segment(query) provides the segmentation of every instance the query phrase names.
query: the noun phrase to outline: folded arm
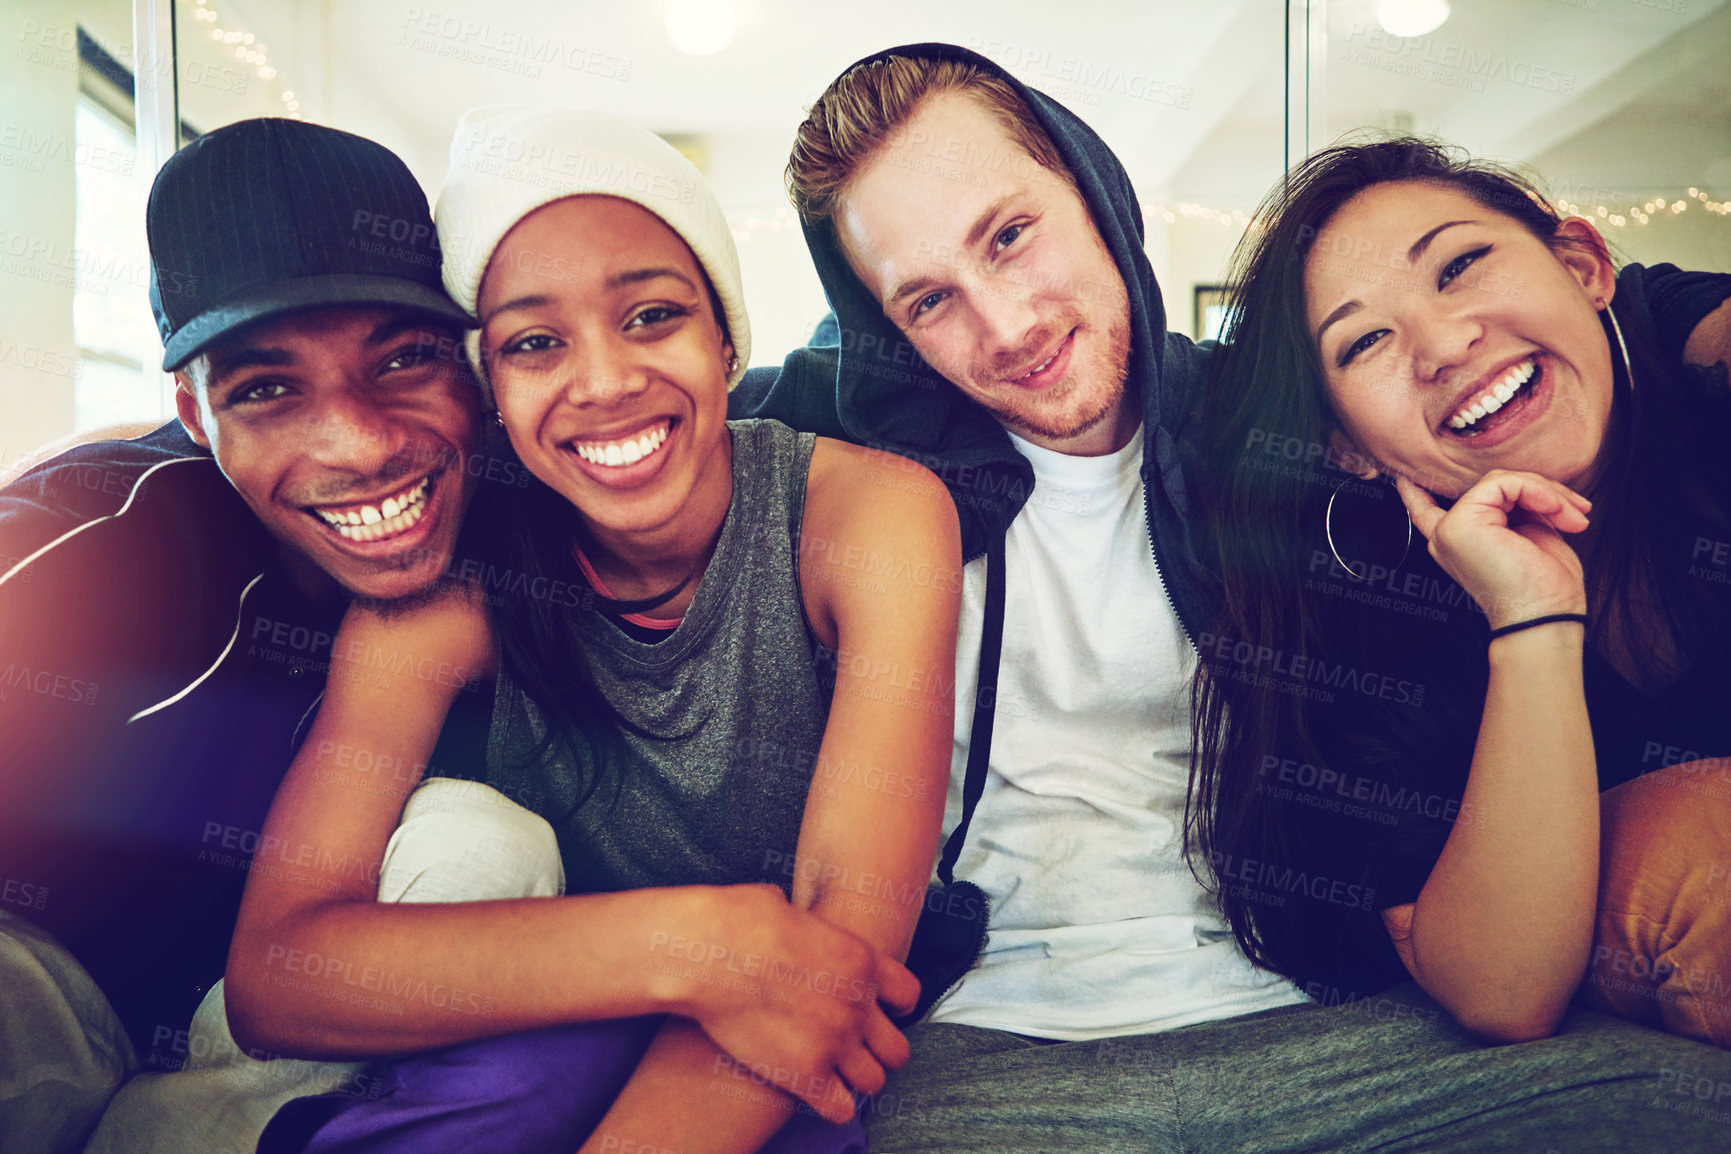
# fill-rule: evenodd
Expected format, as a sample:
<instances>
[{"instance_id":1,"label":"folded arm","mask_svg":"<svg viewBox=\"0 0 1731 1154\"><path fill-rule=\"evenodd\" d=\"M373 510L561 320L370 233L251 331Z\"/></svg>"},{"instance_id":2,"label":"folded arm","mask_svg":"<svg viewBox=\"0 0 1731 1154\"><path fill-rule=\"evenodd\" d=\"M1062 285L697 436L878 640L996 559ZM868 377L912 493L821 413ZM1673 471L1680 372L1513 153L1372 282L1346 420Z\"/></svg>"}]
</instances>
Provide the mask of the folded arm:
<instances>
[{"instance_id":1,"label":"folded arm","mask_svg":"<svg viewBox=\"0 0 1731 1154\"><path fill-rule=\"evenodd\" d=\"M273 803L250 876L227 966L227 1000L236 1037L282 1053L326 1058L371 1056L432 1047L517 1029L592 1016L622 1016L656 1009L651 991L614 956L646 936L641 904L605 898L590 900L580 920L567 903L539 900L427 905L380 904L375 900L379 865L407 796L418 782L449 705L466 683L492 667L491 640L485 614L460 592L390 618L363 607L352 608L338 635L321 712ZM327 997L338 985L354 997ZM501 950L501 942L521 943L525 948ZM570 980L573 965L585 980Z\"/></svg>"},{"instance_id":2,"label":"folded arm","mask_svg":"<svg viewBox=\"0 0 1731 1154\"><path fill-rule=\"evenodd\" d=\"M826 1045L839 1049L849 1022L819 1013L830 1000L808 994L772 1004L758 990L702 983L700 975L647 964L669 932L809 965L838 954L854 979L874 973L878 956L852 937L790 906L774 886L675 887L576 897L401 905L376 902L378 869L407 795L417 782L453 696L492 665L492 645L484 613L465 594L456 594L386 617L363 607L352 608L335 644L327 694L315 725L274 801L249 880L227 968L230 1023L240 1043L294 1056L343 1059L404 1053L545 1025L662 1013L680 1014L725 1032L733 1023L736 1053L820 1078L835 1070L800 1064Z\"/></svg>"}]
</instances>

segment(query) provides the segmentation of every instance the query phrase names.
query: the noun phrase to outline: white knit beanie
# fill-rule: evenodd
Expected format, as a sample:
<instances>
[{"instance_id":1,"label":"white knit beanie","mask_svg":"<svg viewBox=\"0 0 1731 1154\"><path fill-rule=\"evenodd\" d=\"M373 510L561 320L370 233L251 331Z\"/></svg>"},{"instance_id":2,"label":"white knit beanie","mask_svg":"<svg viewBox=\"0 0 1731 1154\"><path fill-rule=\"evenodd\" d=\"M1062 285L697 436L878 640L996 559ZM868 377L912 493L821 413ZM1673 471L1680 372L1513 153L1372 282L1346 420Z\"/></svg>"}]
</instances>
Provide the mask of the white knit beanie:
<instances>
[{"instance_id":1,"label":"white knit beanie","mask_svg":"<svg viewBox=\"0 0 1731 1154\"><path fill-rule=\"evenodd\" d=\"M724 311L727 334L738 359L727 380L730 388L737 384L749 362L750 336L737 253L729 225L705 178L675 148L645 128L599 111L492 104L470 110L459 121L451 147L450 167L435 210L446 290L466 312L476 313L480 282L497 246L520 219L544 205L573 195L600 194L628 200L655 214L686 242L707 275ZM469 354L491 403L490 389L479 353L480 332L468 333Z\"/></svg>"}]
</instances>

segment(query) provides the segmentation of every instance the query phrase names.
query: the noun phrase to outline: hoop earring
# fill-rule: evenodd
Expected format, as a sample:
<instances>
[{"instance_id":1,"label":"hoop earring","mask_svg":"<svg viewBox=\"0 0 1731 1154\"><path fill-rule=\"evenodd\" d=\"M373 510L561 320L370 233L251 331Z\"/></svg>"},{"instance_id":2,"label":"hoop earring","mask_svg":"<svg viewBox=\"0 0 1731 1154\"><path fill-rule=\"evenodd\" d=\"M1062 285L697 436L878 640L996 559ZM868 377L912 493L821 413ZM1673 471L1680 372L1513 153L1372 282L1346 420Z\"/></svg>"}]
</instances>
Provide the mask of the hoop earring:
<instances>
[{"instance_id":1,"label":"hoop earring","mask_svg":"<svg viewBox=\"0 0 1731 1154\"><path fill-rule=\"evenodd\" d=\"M1342 491L1349 482L1343 481L1337 486L1331 495L1325 511L1325 537L1332 555L1341 568L1356 580L1366 580L1366 575L1355 571L1342 556L1334 541L1332 533L1332 519L1336 500ZM1404 561L1410 550L1413 526L1410 513L1406 513L1406 532L1400 557L1389 569L1397 569Z\"/></svg>"},{"instance_id":2,"label":"hoop earring","mask_svg":"<svg viewBox=\"0 0 1731 1154\"><path fill-rule=\"evenodd\" d=\"M1632 365L1624 338L1621 332L1620 325L1609 302L1607 302L1603 311L1608 318L1620 352L1625 370L1625 379L1632 392L1633 386Z\"/></svg>"}]
</instances>

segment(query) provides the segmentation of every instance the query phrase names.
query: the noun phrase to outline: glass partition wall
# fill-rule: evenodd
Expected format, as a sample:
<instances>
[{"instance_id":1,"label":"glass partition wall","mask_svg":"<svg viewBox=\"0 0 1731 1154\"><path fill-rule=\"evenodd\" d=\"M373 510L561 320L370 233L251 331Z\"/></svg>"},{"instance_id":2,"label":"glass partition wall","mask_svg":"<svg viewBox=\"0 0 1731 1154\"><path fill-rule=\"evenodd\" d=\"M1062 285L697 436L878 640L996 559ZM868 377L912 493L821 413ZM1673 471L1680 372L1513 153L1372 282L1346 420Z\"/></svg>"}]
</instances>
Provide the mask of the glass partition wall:
<instances>
[{"instance_id":1,"label":"glass partition wall","mask_svg":"<svg viewBox=\"0 0 1731 1154\"><path fill-rule=\"evenodd\" d=\"M1622 259L1731 271L1731 5L1724 0L1289 0L973 0L943 5L903 0L849 9L794 0L641 0L635 3L449 0L435 6L383 0L6 0L0 7L10 48L0 79L0 383L0 469L72 431L168 417L173 411L146 297L143 203L150 176L172 145L247 116L296 116L373 137L399 153L436 198L454 121L468 106L499 101L594 106L643 122L680 146L713 182L739 239L758 365L774 363L808 336L826 305L781 184L788 146L806 105L849 62L895 43L938 40L968 45L1067 105L1095 127L1125 162L1144 207L1150 258L1165 290L1168 327L1203 337L1218 330L1226 262L1261 197L1290 164L1348 132L1415 130L1527 168L1562 208L1596 218Z\"/></svg>"},{"instance_id":2,"label":"glass partition wall","mask_svg":"<svg viewBox=\"0 0 1731 1154\"><path fill-rule=\"evenodd\" d=\"M1333 0L1327 5L1326 48L1310 89L1319 96L1329 139L1364 127L1435 135L1480 156L1516 164L1537 177L1539 186L1563 211L1591 217L1623 260L1731 272L1731 53L1731 4L1716 0Z\"/></svg>"}]
</instances>

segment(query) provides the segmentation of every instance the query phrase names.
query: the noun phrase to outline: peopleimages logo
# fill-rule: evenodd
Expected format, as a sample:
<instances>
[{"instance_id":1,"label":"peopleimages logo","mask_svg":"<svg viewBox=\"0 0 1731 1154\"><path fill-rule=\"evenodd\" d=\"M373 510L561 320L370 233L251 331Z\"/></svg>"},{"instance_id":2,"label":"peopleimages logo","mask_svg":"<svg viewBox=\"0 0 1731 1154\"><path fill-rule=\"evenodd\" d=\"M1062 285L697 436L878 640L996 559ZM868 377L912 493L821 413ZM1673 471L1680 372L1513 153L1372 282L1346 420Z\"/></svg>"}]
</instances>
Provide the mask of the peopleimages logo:
<instances>
[{"instance_id":1,"label":"peopleimages logo","mask_svg":"<svg viewBox=\"0 0 1731 1154\"><path fill-rule=\"evenodd\" d=\"M13 662L0 669L0 703L6 702L13 690L66 701L75 704L95 704L99 687L98 683L73 675Z\"/></svg>"},{"instance_id":2,"label":"peopleimages logo","mask_svg":"<svg viewBox=\"0 0 1731 1154\"><path fill-rule=\"evenodd\" d=\"M698 183L644 168L626 161L599 157L578 151L559 149L477 129L466 142L470 153L461 163L479 173L537 186L561 185L570 182L617 189L621 194L634 193L689 205L696 199Z\"/></svg>"},{"instance_id":3,"label":"peopleimages logo","mask_svg":"<svg viewBox=\"0 0 1731 1154\"><path fill-rule=\"evenodd\" d=\"M541 65L553 65L568 71L621 82L629 81L634 61L547 35L544 30L527 27L513 27L469 19L453 14L407 7L398 46L537 79L543 75Z\"/></svg>"},{"instance_id":4,"label":"peopleimages logo","mask_svg":"<svg viewBox=\"0 0 1731 1154\"><path fill-rule=\"evenodd\" d=\"M1075 92L1064 95L1083 95L1085 103L1100 104L1099 94L1115 95L1180 109L1189 109L1193 95L1192 89L1132 68L1122 68L1048 50L977 37L968 38L967 47L1037 82L1053 81L1075 86Z\"/></svg>"},{"instance_id":5,"label":"peopleimages logo","mask_svg":"<svg viewBox=\"0 0 1731 1154\"><path fill-rule=\"evenodd\" d=\"M1476 812L1461 799L1439 794L1428 794L1376 778L1344 774L1336 769L1265 753L1259 771L1274 787L1269 791L1277 800L1317 798L1343 803L1364 803L1356 812L1337 805L1317 806L1390 825L1396 824L1402 814L1455 823L1478 820Z\"/></svg>"},{"instance_id":6,"label":"peopleimages logo","mask_svg":"<svg viewBox=\"0 0 1731 1154\"><path fill-rule=\"evenodd\" d=\"M1281 868L1269 862L1211 851L1208 860L1222 883L1234 883L1238 892L1247 899L1277 906L1284 905L1284 896L1301 895L1314 900L1367 911L1375 909L1375 888L1289 867ZM1248 889L1256 886L1269 887L1265 890Z\"/></svg>"},{"instance_id":7,"label":"peopleimages logo","mask_svg":"<svg viewBox=\"0 0 1731 1154\"><path fill-rule=\"evenodd\" d=\"M39 911L47 907L48 887L8 877L0 878L0 901Z\"/></svg>"},{"instance_id":8,"label":"peopleimages logo","mask_svg":"<svg viewBox=\"0 0 1731 1154\"><path fill-rule=\"evenodd\" d=\"M1489 80L1566 96L1574 94L1578 77L1572 72L1566 72L1494 51L1488 51L1431 36L1399 37L1373 23L1353 22L1342 55L1344 61L1480 93L1486 90Z\"/></svg>"},{"instance_id":9,"label":"peopleimages logo","mask_svg":"<svg viewBox=\"0 0 1731 1154\"><path fill-rule=\"evenodd\" d=\"M15 154L31 163L22 166L36 172L44 171L45 163L66 163L75 167L127 176L132 174L134 161L130 155L101 145L79 142L75 138L51 132L38 131L25 123L0 124L0 152ZM1 155L0 163L9 163Z\"/></svg>"},{"instance_id":10,"label":"peopleimages logo","mask_svg":"<svg viewBox=\"0 0 1731 1154\"><path fill-rule=\"evenodd\" d=\"M1288 654L1284 651L1231 636L1205 632L1196 637L1199 655L1214 666L1217 675L1273 679L1268 684L1272 688L1317 686L1416 707L1422 705L1427 685L1371 670L1364 670L1301 653Z\"/></svg>"}]
</instances>

